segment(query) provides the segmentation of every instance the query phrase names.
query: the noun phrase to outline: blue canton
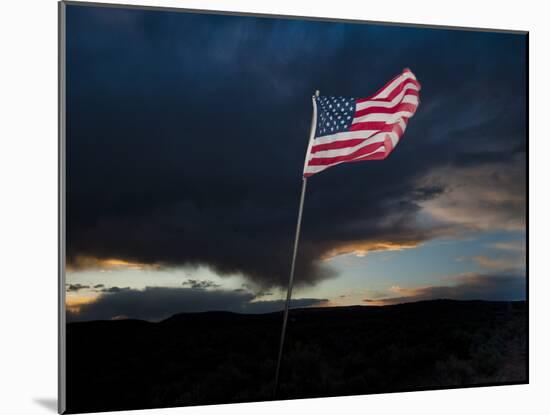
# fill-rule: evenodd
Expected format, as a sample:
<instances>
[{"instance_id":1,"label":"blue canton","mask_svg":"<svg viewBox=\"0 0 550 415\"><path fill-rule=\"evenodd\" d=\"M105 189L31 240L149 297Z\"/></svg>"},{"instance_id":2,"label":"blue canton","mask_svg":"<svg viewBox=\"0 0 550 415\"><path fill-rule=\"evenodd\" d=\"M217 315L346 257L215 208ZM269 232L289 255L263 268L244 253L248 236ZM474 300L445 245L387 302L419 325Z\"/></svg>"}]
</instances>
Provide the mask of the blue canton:
<instances>
[{"instance_id":1,"label":"blue canton","mask_svg":"<svg viewBox=\"0 0 550 415\"><path fill-rule=\"evenodd\" d=\"M317 107L317 124L315 137L330 135L345 131L351 126L355 112L355 99L351 98L324 96L316 97Z\"/></svg>"}]
</instances>

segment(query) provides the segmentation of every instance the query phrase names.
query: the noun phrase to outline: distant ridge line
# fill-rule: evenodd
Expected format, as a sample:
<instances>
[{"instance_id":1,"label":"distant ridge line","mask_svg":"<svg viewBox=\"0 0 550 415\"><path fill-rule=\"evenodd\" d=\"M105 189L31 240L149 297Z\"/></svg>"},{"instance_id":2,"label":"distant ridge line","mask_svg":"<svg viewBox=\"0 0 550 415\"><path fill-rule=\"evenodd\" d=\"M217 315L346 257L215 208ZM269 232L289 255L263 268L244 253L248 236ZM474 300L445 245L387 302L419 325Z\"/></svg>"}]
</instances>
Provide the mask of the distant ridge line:
<instances>
[{"instance_id":1,"label":"distant ridge line","mask_svg":"<svg viewBox=\"0 0 550 415\"><path fill-rule=\"evenodd\" d=\"M491 304L495 305L510 304L525 304L527 300L468 300L446 299L435 299L431 300L424 300L383 305L357 305L341 306L319 307L299 307L290 309L292 314L319 313L342 312L356 310L360 310L364 312L373 312L382 310L419 307L430 305L447 305L456 304L465 305L470 304L487 305ZM78 321L69 322L68 325L78 324L101 323L110 323L125 322L122 324L166 324L180 322L187 320L194 320L202 318L206 319L216 317L228 320L226 321L245 318L249 320L264 320L270 317L279 317L283 310L264 313L242 313L224 310L208 310L210 311L187 312L180 312L158 321L152 321L134 318Z\"/></svg>"}]
</instances>

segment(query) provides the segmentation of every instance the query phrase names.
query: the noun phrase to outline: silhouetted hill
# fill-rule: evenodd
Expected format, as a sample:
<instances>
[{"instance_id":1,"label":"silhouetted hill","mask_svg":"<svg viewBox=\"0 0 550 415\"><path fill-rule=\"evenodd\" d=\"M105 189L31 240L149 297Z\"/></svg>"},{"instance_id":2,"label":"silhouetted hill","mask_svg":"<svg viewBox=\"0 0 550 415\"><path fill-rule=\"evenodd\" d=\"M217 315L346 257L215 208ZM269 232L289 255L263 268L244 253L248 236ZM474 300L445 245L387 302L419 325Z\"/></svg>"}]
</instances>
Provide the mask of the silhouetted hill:
<instances>
[{"instance_id":1,"label":"silhouetted hill","mask_svg":"<svg viewBox=\"0 0 550 415\"><path fill-rule=\"evenodd\" d=\"M437 300L381 307L365 306L291 309L281 379L279 398L284 399L387 392L493 384L526 382L527 311L525 302L497 302ZM85 412L267 400L272 399L273 380L282 318L282 313L258 314L239 314L227 312L180 313L158 323L133 320L101 321L70 323L67 330L68 412Z\"/></svg>"}]
</instances>

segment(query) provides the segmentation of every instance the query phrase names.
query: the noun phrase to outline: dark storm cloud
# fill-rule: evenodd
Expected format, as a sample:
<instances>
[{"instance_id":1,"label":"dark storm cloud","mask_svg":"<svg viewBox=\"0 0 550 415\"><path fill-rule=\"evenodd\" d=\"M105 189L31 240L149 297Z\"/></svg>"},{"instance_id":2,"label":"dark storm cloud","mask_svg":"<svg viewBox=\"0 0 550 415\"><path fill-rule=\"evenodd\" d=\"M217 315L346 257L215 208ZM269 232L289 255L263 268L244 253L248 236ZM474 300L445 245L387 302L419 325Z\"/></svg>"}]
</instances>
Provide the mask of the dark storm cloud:
<instances>
[{"instance_id":1,"label":"dark storm cloud","mask_svg":"<svg viewBox=\"0 0 550 415\"><path fill-rule=\"evenodd\" d=\"M199 289L216 288L220 287L220 284L218 284L212 281L208 280L204 280L188 279L182 283L182 285L187 286L194 289Z\"/></svg>"},{"instance_id":2,"label":"dark storm cloud","mask_svg":"<svg viewBox=\"0 0 550 415\"><path fill-rule=\"evenodd\" d=\"M524 139L525 37L514 35L317 22L68 6L67 128L67 235L69 263L80 255L98 258L121 258L133 262L175 265L208 265L219 273L242 273L260 286L284 285L288 274L303 163L311 112L311 94L317 88L327 95L368 96L404 67L411 67L422 83L421 104L396 152L386 161L339 166L312 178L308 186L297 275L297 284L315 283L334 274L318 260L335 248L365 240L415 243L441 234L445 228L419 228L414 220L422 202L440 197L448 185L444 179L437 184L419 185L419 179L444 166L461 169L492 163L505 168L519 151L520 170L524 165Z\"/></svg>"},{"instance_id":3,"label":"dark storm cloud","mask_svg":"<svg viewBox=\"0 0 550 415\"><path fill-rule=\"evenodd\" d=\"M283 300L269 301L254 301L255 295L251 293L219 290L210 290L186 288L147 287L143 290L125 289L107 291L94 302L78 306L77 310L68 308L68 321L104 320L123 317L127 318L157 321L182 312L229 311L241 313L264 313L280 311L283 306ZM291 307L305 307L324 304L327 300L321 299L302 298L292 300Z\"/></svg>"},{"instance_id":4,"label":"dark storm cloud","mask_svg":"<svg viewBox=\"0 0 550 415\"><path fill-rule=\"evenodd\" d=\"M367 303L386 304L395 304L427 300L440 299L469 300L510 301L525 300L526 292L526 282L523 276L509 274L469 274L456 277L455 285L443 286L432 286L410 289L403 289L397 288L395 291L404 295L394 297L377 299L364 299L363 301Z\"/></svg>"},{"instance_id":5,"label":"dark storm cloud","mask_svg":"<svg viewBox=\"0 0 550 415\"><path fill-rule=\"evenodd\" d=\"M114 287L102 288L100 291L104 293L118 293L128 291L130 290L130 287L124 287L112 286Z\"/></svg>"},{"instance_id":6,"label":"dark storm cloud","mask_svg":"<svg viewBox=\"0 0 550 415\"><path fill-rule=\"evenodd\" d=\"M77 284L79 283L75 284L67 284L66 287L66 291L71 292L77 292L81 290L82 289L87 289L91 287L88 285Z\"/></svg>"},{"instance_id":7,"label":"dark storm cloud","mask_svg":"<svg viewBox=\"0 0 550 415\"><path fill-rule=\"evenodd\" d=\"M267 296L272 296L273 294L273 292L262 290L261 290L256 293L256 297Z\"/></svg>"}]
</instances>

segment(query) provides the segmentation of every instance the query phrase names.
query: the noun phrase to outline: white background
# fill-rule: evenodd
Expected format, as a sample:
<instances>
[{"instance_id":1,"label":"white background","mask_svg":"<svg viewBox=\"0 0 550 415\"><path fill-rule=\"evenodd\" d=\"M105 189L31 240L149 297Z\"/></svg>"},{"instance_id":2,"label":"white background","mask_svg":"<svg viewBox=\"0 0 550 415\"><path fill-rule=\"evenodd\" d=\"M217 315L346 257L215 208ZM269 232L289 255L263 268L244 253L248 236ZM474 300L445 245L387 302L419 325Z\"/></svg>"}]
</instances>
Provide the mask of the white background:
<instances>
[{"instance_id":1,"label":"white background","mask_svg":"<svg viewBox=\"0 0 550 415\"><path fill-rule=\"evenodd\" d=\"M55 0L2 1L0 11L0 258L0 414L54 414L57 386L57 329L56 325L57 255L57 5ZM548 16L544 9L545 2L464 0L452 2L436 1L367 1L339 0L335 2L289 0L157 1L136 1L135 4L296 15L526 30L530 30L530 207L530 346L530 385L352 397L173 409L140 412L146 414L275 414L300 412L317 413L360 413L455 414L491 412L497 414L548 413L550 336L548 306L549 274L545 256L548 228L548 158L550 148L547 128L549 85L546 72L550 66L547 52L550 48Z\"/></svg>"}]
</instances>

